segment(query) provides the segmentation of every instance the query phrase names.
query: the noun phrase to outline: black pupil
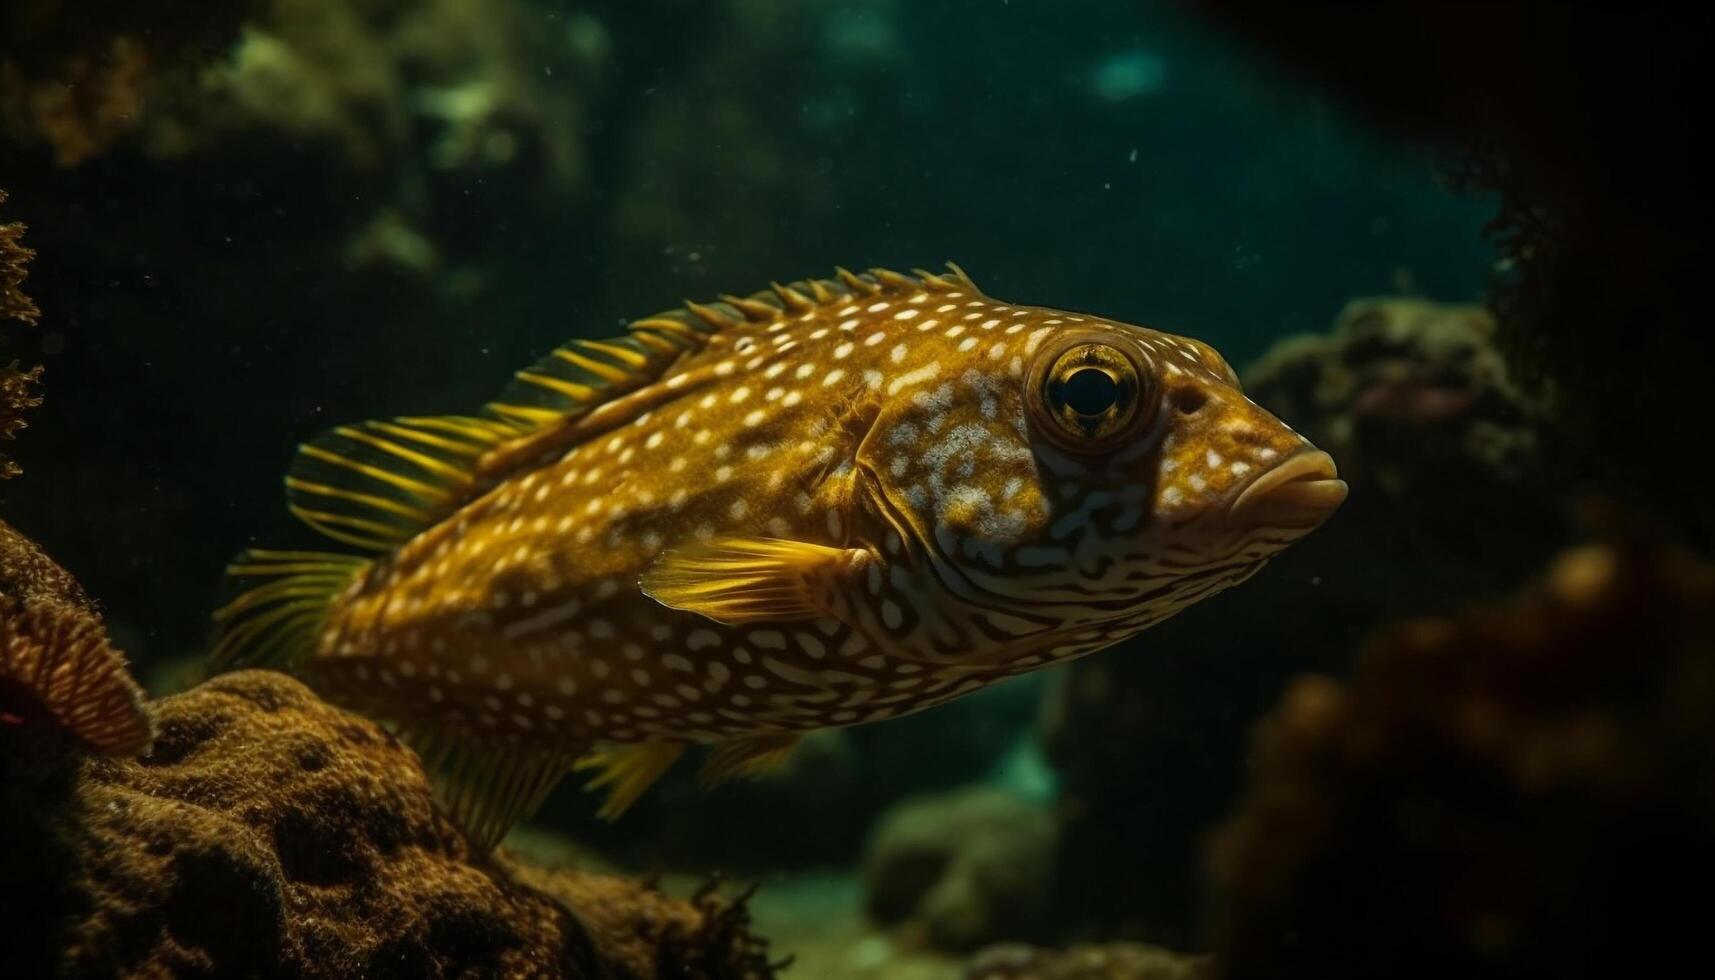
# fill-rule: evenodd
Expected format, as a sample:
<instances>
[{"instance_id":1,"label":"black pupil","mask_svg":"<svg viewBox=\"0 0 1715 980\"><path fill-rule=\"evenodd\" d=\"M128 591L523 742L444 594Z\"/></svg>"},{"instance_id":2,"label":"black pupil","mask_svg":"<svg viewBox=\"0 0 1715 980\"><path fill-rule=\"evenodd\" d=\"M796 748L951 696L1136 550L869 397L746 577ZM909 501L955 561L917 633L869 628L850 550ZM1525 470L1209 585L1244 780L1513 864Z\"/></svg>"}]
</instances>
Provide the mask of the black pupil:
<instances>
[{"instance_id":1,"label":"black pupil","mask_svg":"<svg viewBox=\"0 0 1715 980\"><path fill-rule=\"evenodd\" d=\"M1067 377L1060 386L1060 394L1065 404L1080 416L1100 416L1116 405L1121 397L1121 388L1107 372L1095 368L1080 368Z\"/></svg>"}]
</instances>

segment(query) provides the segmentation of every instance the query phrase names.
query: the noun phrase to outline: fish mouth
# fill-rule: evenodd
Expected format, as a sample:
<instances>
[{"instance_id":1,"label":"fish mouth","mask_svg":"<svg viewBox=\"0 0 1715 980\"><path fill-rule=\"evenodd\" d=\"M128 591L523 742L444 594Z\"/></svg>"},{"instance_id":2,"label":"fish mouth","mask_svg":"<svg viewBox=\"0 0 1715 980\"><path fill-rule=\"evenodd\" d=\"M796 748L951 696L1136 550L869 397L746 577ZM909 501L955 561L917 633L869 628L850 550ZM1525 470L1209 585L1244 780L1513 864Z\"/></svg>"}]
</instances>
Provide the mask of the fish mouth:
<instances>
[{"instance_id":1,"label":"fish mouth","mask_svg":"<svg viewBox=\"0 0 1715 980\"><path fill-rule=\"evenodd\" d=\"M1259 476L1243 489L1229 507L1229 518L1240 525L1296 528L1312 528L1323 522L1348 496L1347 484L1338 478L1334 461L1326 452L1307 449L1292 456Z\"/></svg>"}]
</instances>

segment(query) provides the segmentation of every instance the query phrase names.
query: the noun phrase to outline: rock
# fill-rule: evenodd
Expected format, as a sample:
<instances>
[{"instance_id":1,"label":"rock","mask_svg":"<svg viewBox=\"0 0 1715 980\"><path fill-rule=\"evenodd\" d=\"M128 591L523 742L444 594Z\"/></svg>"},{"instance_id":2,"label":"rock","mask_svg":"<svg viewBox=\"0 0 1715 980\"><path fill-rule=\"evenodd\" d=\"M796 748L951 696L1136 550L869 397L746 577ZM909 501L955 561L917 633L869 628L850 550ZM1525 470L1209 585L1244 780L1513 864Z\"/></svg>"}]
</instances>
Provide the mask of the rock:
<instances>
[{"instance_id":1,"label":"rock","mask_svg":"<svg viewBox=\"0 0 1715 980\"><path fill-rule=\"evenodd\" d=\"M1056 832L1046 810L1007 793L982 786L973 786L943 794L916 798L900 804L882 818L868 846L863 868L869 914L880 924L899 927L937 948L961 952L1000 939L1029 938L1040 933L1052 876Z\"/></svg>"},{"instance_id":2,"label":"rock","mask_svg":"<svg viewBox=\"0 0 1715 980\"><path fill-rule=\"evenodd\" d=\"M1605 544L1566 552L1552 566L1544 584L1515 605L1408 623L1388 630L1369 647L1348 685L1323 677L1301 678L1257 734L1251 786L1243 805L1216 841L1211 868L1220 888L1215 936L1224 978L1445 978L1666 976L1701 957L1705 906L1680 888L1715 876L1715 602L1715 566L1676 553Z\"/></svg>"},{"instance_id":3,"label":"rock","mask_svg":"<svg viewBox=\"0 0 1715 980\"><path fill-rule=\"evenodd\" d=\"M376 725L327 705L283 673L252 671L225 675L149 707L161 733L152 752L139 760L87 755L52 728L27 729L31 737L0 740L0 833L11 892L31 899L0 921L0 940L17 975L40 976L543 977L640 977L654 975L655 964L678 964L684 977L766 977L771 972L738 912L711 897L690 905L633 883L570 872L471 863L458 831L436 811L416 756Z\"/></svg>"},{"instance_id":4,"label":"rock","mask_svg":"<svg viewBox=\"0 0 1715 980\"><path fill-rule=\"evenodd\" d=\"M1010 944L985 949L972 959L964 973L964 980L1202 980L1213 975L1209 958L1173 952L1159 947L1131 943L1077 945L1063 951Z\"/></svg>"}]
</instances>

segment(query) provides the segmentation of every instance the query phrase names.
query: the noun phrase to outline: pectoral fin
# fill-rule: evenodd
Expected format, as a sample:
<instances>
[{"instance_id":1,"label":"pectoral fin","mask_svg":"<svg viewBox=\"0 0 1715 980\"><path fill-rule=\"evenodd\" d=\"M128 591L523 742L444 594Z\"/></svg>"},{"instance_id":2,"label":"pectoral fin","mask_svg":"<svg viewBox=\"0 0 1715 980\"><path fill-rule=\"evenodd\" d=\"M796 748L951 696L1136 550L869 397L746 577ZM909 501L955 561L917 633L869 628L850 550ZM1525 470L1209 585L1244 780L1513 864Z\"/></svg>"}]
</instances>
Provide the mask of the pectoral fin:
<instances>
[{"instance_id":1,"label":"pectoral fin","mask_svg":"<svg viewBox=\"0 0 1715 980\"><path fill-rule=\"evenodd\" d=\"M799 620L828 615L832 610L835 585L875 558L863 549L843 549L784 539L752 538L721 538L667 551L641 576L640 585L645 593L670 608L693 612L726 625L763 621Z\"/></svg>"}]
</instances>

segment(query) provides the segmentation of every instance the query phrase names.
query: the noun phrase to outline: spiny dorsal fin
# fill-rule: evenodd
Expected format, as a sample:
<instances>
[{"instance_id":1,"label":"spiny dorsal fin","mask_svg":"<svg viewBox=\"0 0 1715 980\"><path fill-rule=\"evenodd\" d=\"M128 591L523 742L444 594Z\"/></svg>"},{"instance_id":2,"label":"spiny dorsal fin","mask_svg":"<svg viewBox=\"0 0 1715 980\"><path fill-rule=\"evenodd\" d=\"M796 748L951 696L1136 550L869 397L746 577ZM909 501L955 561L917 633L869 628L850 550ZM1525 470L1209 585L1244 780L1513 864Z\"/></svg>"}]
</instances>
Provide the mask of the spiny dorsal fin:
<instances>
[{"instance_id":1,"label":"spiny dorsal fin","mask_svg":"<svg viewBox=\"0 0 1715 980\"><path fill-rule=\"evenodd\" d=\"M285 480L290 511L330 538L358 547L378 551L391 549L446 515L469 498L477 461L487 452L518 434L511 427L489 419L447 416L439 417L404 417L335 427L301 446Z\"/></svg>"},{"instance_id":2,"label":"spiny dorsal fin","mask_svg":"<svg viewBox=\"0 0 1715 980\"><path fill-rule=\"evenodd\" d=\"M904 290L949 291L957 287L976 289L962 271L950 264L952 276L919 272L914 276L877 268L860 276L841 268L834 279L805 280L709 304L687 303L685 307L635 321L625 336L603 340L573 339L522 371L478 416L406 417L339 426L302 445L286 479L289 508L299 518L335 540L372 551L389 551L453 512L527 460L539 458L526 440L547 437L601 405L659 380L684 353L701 348L710 334L744 323L765 322L777 316L807 315L824 306L862 296ZM518 451L516 460L492 451L510 442Z\"/></svg>"},{"instance_id":3,"label":"spiny dorsal fin","mask_svg":"<svg viewBox=\"0 0 1715 980\"><path fill-rule=\"evenodd\" d=\"M701 345L704 332L686 316L668 313L640 321L628 336L605 340L575 339L557 348L534 365L516 373L515 380L481 411L484 415L510 425L521 433L566 422L609 400L655 381L683 351Z\"/></svg>"}]
</instances>

